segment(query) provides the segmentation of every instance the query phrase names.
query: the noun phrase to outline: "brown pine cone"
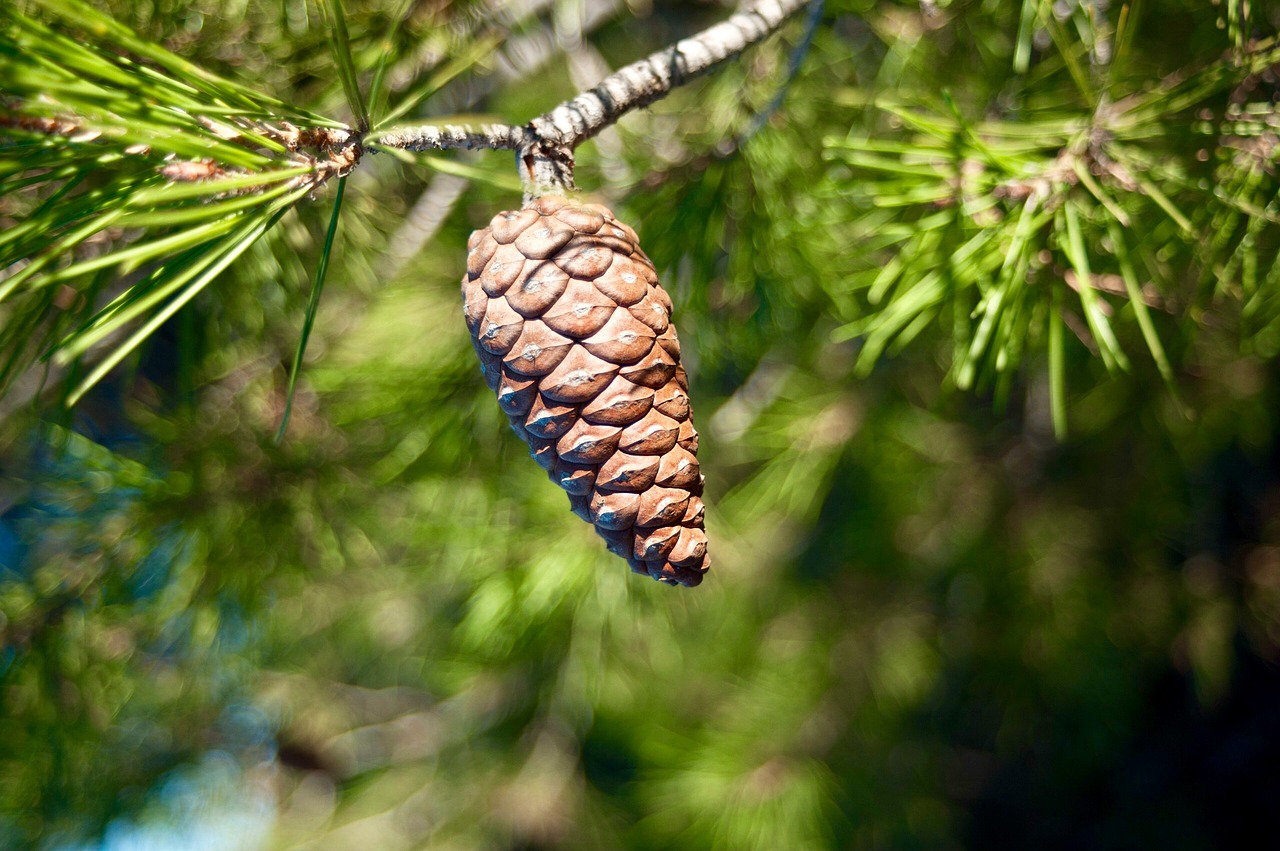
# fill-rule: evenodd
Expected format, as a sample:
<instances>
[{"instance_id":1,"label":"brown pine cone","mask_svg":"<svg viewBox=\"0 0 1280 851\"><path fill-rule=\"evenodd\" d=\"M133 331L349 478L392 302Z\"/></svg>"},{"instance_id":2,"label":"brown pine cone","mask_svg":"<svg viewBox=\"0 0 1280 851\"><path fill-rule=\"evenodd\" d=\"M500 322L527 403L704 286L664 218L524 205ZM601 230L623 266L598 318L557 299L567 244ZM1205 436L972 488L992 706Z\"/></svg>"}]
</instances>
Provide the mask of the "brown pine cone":
<instances>
[{"instance_id":1,"label":"brown pine cone","mask_svg":"<svg viewBox=\"0 0 1280 851\"><path fill-rule=\"evenodd\" d=\"M709 566L702 499L703 480L696 457L698 437L691 420L687 378L680 364L680 346L670 316L672 306L634 232L603 206L546 195L522 210L498 213L487 228L472 233L468 243L468 270L462 282L465 318L487 382L513 426L551 478L567 492L573 513L592 523L610 550L626 559L633 570L670 584L698 585Z\"/></svg>"}]
</instances>

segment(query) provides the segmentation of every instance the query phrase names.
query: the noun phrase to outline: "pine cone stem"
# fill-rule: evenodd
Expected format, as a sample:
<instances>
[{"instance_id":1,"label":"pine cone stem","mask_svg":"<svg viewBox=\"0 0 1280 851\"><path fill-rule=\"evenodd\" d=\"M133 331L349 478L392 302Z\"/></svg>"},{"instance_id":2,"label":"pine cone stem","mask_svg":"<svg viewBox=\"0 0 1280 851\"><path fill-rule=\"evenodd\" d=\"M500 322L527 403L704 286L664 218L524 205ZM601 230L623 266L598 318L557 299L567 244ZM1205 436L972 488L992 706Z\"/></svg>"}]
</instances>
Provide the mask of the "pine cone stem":
<instances>
[{"instance_id":1,"label":"pine cone stem","mask_svg":"<svg viewBox=\"0 0 1280 851\"><path fill-rule=\"evenodd\" d=\"M572 147L550 143L539 137L530 129L526 134L525 141L516 151L523 188L523 202L526 206L542 195L567 194L578 191L574 178L575 157Z\"/></svg>"}]
</instances>

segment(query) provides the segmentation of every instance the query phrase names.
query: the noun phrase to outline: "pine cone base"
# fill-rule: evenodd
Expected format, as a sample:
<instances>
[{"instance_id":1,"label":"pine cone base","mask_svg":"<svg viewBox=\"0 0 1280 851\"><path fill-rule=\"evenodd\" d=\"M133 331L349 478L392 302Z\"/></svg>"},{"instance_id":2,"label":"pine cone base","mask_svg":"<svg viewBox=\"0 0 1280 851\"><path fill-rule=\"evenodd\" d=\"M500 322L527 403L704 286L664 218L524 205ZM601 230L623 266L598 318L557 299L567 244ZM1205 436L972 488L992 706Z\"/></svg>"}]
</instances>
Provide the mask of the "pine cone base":
<instances>
[{"instance_id":1,"label":"pine cone base","mask_svg":"<svg viewBox=\"0 0 1280 851\"><path fill-rule=\"evenodd\" d=\"M692 423L686 374L680 364L680 344L670 317L672 305L634 231L616 219L606 207L546 195L522 210L502 212L469 239L467 270L462 282L464 316L486 381L534 458L568 495L572 512L592 524L610 551L624 558L633 570L669 584L697 586L709 566L702 499L703 480L696 457L698 437Z\"/></svg>"}]
</instances>

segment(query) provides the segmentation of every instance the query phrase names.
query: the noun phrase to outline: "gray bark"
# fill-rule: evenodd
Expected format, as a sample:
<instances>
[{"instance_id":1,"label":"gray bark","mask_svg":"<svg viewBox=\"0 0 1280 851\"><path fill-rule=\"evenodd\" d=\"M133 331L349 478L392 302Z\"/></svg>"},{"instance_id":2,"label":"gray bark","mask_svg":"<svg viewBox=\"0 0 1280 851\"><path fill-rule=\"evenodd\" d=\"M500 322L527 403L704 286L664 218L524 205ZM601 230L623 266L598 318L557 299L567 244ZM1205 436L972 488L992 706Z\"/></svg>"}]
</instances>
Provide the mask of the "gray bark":
<instances>
[{"instance_id":1,"label":"gray bark","mask_svg":"<svg viewBox=\"0 0 1280 851\"><path fill-rule=\"evenodd\" d=\"M397 148L414 151L453 149L475 149L479 148L515 150L523 143L527 129L508 125L489 124L472 127L453 125L431 125L380 134L372 143L382 147Z\"/></svg>"}]
</instances>

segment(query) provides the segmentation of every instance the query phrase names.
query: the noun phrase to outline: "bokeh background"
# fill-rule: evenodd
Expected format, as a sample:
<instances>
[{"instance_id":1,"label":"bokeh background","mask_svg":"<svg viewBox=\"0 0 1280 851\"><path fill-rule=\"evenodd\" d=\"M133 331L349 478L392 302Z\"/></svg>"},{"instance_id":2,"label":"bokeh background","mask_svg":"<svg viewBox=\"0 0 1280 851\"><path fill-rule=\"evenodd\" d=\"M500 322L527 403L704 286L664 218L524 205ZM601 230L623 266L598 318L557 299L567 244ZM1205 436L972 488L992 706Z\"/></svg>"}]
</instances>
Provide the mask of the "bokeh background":
<instances>
[{"instance_id":1,"label":"bokeh background","mask_svg":"<svg viewBox=\"0 0 1280 851\"><path fill-rule=\"evenodd\" d=\"M508 153L368 156L349 180L337 244L285 440L273 441L329 204L305 202L103 384L70 410L60 403L60 373L11 385L0 411L0 847L52 849L1049 849L1232 849L1271 825L1280 791L1280 375L1273 301L1275 177L1269 148L1216 256L1201 262L1213 209L1239 152L1177 117L1249 103L1266 139L1274 77L1245 73L1141 124L1156 161L1143 176L1192 226L1140 225L1153 193L1134 190L1131 251L1160 294L1151 321L1170 363L1166 381L1124 294L1104 294L1130 368L1109 370L1083 318L1068 324L1057 366L1042 317L1001 339L1009 361L984 382L956 373L990 267L965 280L960 250L979 232L1007 242L1018 192L987 187L994 209L935 192L947 148L922 144L903 110L939 117L960 141L981 121L1036 139L1022 175L1045 175L1060 154L1050 117L1088 119L1101 103L1185 77L1275 31L1266 6L1172 0L1138 3L831 0L780 109L770 112L805 26L799 20L728 67L625 120L580 150L579 183L636 228L673 296L700 430L715 567L699 589L673 589L630 575L530 460L480 380L458 307L466 235L520 200ZM468 49L477 57L409 117L486 114L521 123L623 64L726 16L730 4L591 0L456 3L361 0L346 7L358 66L389 51L389 101ZM99 7L190 60L326 115L347 117L317 11L303 3L109 0ZM894 262L948 279L934 310L903 319L877 359L865 352L885 314L875 281ZM1024 278L1032 301L1075 298L1059 257L1072 254L1049 229ZM933 243L920 220L965 208ZM1054 413L1055 372L1065 380L1065 412Z\"/></svg>"}]
</instances>

